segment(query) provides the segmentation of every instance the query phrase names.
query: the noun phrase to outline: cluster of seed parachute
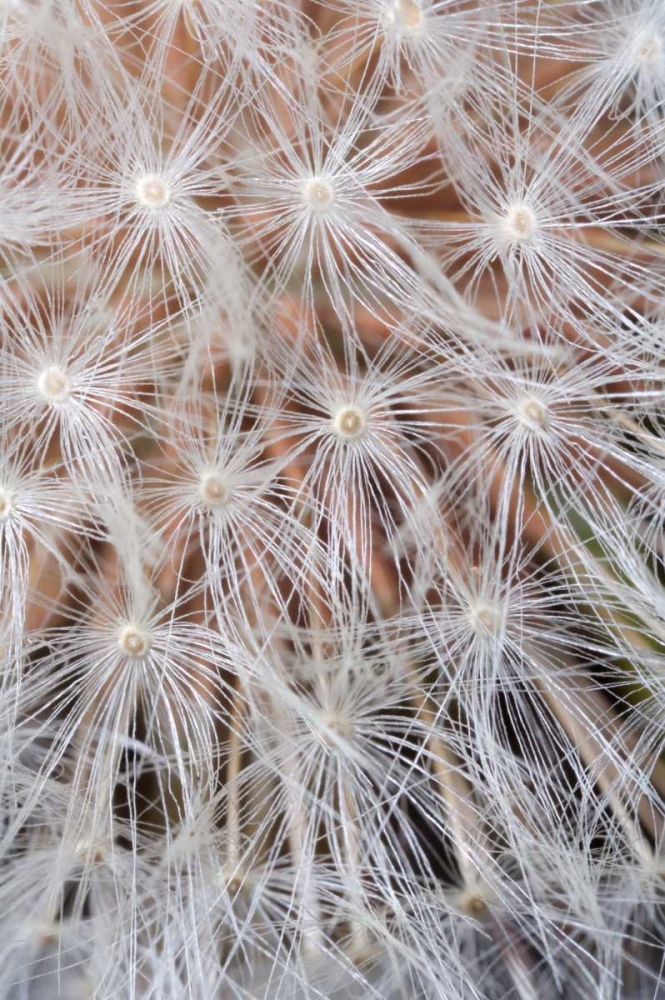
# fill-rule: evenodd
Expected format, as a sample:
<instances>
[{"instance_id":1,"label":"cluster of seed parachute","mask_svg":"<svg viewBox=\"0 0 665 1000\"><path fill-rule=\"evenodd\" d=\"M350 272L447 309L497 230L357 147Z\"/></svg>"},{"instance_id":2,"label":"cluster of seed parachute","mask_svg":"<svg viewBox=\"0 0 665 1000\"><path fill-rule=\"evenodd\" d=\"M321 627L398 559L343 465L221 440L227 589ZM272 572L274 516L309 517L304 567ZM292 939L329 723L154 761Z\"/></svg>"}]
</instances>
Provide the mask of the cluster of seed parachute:
<instances>
[{"instance_id":1,"label":"cluster of seed parachute","mask_svg":"<svg viewBox=\"0 0 665 1000\"><path fill-rule=\"evenodd\" d=\"M665 519L665 6L653 0L3 0L0 20L0 1000L639 1000L664 991Z\"/></svg>"}]
</instances>

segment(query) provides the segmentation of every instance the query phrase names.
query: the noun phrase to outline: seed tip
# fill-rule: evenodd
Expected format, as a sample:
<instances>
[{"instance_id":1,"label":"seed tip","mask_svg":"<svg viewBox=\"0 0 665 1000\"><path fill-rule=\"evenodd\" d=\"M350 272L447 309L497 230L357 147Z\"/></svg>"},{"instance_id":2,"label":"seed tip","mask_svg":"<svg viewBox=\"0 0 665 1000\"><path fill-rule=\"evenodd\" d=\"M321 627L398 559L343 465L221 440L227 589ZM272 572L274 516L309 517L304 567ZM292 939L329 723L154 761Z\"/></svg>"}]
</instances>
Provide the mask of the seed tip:
<instances>
[{"instance_id":1,"label":"seed tip","mask_svg":"<svg viewBox=\"0 0 665 1000\"><path fill-rule=\"evenodd\" d=\"M144 207L154 211L163 208L169 203L171 195L170 187L167 182L157 175L148 175L139 179L136 184L135 191L136 200Z\"/></svg>"},{"instance_id":2,"label":"seed tip","mask_svg":"<svg viewBox=\"0 0 665 1000\"><path fill-rule=\"evenodd\" d=\"M122 652L126 655L132 658L139 658L144 656L148 653L151 646L151 640L149 634L135 625L128 624L121 630L118 643Z\"/></svg>"},{"instance_id":3,"label":"seed tip","mask_svg":"<svg viewBox=\"0 0 665 1000\"><path fill-rule=\"evenodd\" d=\"M70 382L65 372L58 365L51 365L41 372L37 381L38 388L43 397L50 403L57 405L67 402L70 396Z\"/></svg>"},{"instance_id":4,"label":"seed tip","mask_svg":"<svg viewBox=\"0 0 665 1000\"><path fill-rule=\"evenodd\" d=\"M367 422L366 416L362 409L355 405L348 405L340 408L336 413L333 420L334 431L340 437L349 441L354 441L360 439L365 433Z\"/></svg>"}]
</instances>

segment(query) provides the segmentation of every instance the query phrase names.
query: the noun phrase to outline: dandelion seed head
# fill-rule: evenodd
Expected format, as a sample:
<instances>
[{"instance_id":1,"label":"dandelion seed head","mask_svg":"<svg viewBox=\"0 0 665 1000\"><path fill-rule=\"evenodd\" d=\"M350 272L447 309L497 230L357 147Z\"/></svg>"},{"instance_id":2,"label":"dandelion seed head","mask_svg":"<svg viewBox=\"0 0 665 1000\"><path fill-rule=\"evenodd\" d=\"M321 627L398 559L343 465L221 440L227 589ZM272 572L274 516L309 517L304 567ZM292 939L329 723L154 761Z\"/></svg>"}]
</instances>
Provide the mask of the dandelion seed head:
<instances>
[{"instance_id":1,"label":"dandelion seed head","mask_svg":"<svg viewBox=\"0 0 665 1000\"><path fill-rule=\"evenodd\" d=\"M29 914L2 947L0 982L16 996L291 996L604 996L610 991L654 997L662 983L663 814L663 525L664 515L662 186L665 61L663 0L579 0L558 4L432 0L165 0L114 4L107 18L91 0L2 0L5 150L0 328L0 567L2 891Z\"/></svg>"},{"instance_id":2,"label":"dandelion seed head","mask_svg":"<svg viewBox=\"0 0 665 1000\"><path fill-rule=\"evenodd\" d=\"M42 395L50 404L58 406L67 403L70 397L71 391L71 386L69 378L62 368L56 365L51 365L40 373L37 380L37 385L39 390Z\"/></svg>"},{"instance_id":3,"label":"dandelion seed head","mask_svg":"<svg viewBox=\"0 0 665 1000\"><path fill-rule=\"evenodd\" d=\"M170 185L162 178L158 175L152 174L141 178L137 181L135 189L135 197L139 204L148 209L155 211L166 207L170 201L171 197L171 192Z\"/></svg>"},{"instance_id":4,"label":"dandelion seed head","mask_svg":"<svg viewBox=\"0 0 665 1000\"><path fill-rule=\"evenodd\" d=\"M335 414L333 420L333 428L336 435L347 441L356 441L362 438L366 432L367 424L367 417L365 412L359 407L355 405L348 405L340 408Z\"/></svg>"},{"instance_id":5,"label":"dandelion seed head","mask_svg":"<svg viewBox=\"0 0 665 1000\"><path fill-rule=\"evenodd\" d=\"M149 651L151 647L151 637L146 631L133 624L128 624L122 628L118 638L118 644L122 652L127 656L131 658L140 658L146 655Z\"/></svg>"},{"instance_id":6,"label":"dandelion seed head","mask_svg":"<svg viewBox=\"0 0 665 1000\"><path fill-rule=\"evenodd\" d=\"M334 201L334 189L331 183L325 178L318 176L314 176L306 182L303 192L303 197L306 204L310 211L318 213L327 212Z\"/></svg>"}]
</instances>

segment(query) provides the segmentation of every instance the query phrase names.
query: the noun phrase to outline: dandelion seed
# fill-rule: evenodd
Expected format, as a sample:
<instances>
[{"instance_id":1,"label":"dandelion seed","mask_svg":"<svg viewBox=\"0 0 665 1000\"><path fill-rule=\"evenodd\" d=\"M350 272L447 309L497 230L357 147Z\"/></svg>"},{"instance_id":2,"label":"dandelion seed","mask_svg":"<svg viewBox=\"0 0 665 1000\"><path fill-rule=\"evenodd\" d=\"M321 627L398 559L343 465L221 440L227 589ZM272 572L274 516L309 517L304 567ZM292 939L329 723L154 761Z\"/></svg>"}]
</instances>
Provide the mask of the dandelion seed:
<instances>
[{"instance_id":1,"label":"dandelion seed","mask_svg":"<svg viewBox=\"0 0 665 1000\"><path fill-rule=\"evenodd\" d=\"M349 441L355 441L361 438L365 434L367 423L367 417L364 411L359 407L350 405L340 408L335 415L333 421L333 428L335 432L339 437Z\"/></svg>"},{"instance_id":2,"label":"dandelion seed","mask_svg":"<svg viewBox=\"0 0 665 1000\"><path fill-rule=\"evenodd\" d=\"M39 374L37 381L37 385L40 392L49 403L55 406L65 405L69 400L71 393L71 387L70 380L64 370L60 367L56 365L51 365Z\"/></svg>"},{"instance_id":3,"label":"dandelion seed","mask_svg":"<svg viewBox=\"0 0 665 1000\"><path fill-rule=\"evenodd\" d=\"M309 209L315 213L323 213L328 211L334 202L334 189L331 183L324 178L320 177L312 177L305 185L303 195L305 201Z\"/></svg>"},{"instance_id":4,"label":"dandelion seed","mask_svg":"<svg viewBox=\"0 0 665 1000\"><path fill-rule=\"evenodd\" d=\"M5 520L11 516L13 505L13 496L11 492L4 488L0 487L0 520Z\"/></svg>"},{"instance_id":5,"label":"dandelion seed","mask_svg":"<svg viewBox=\"0 0 665 1000\"><path fill-rule=\"evenodd\" d=\"M538 229L536 214L527 205L517 205L510 208L502 222L502 226L507 240L515 244L527 243L533 241Z\"/></svg>"},{"instance_id":6,"label":"dandelion seed","mask_svg":"<svg viewBox=\"0 0 665 1000\"><path fill-rule=\"evenodd\" d=\"M637 40L635 50L636 56L639 63L646 66L658 67L662 65L665 48L662 37L657 33L652 37L642 37Z\"/></svg>"},{"instance_id":7,"label":"dandelion seed","mask_svg":"<svg viewBox=\"0 0 665 1000\"><path fill-rule=\"evenodd\" d=\"M490 911L491 900L488 898L489 890L484 895L481 886L474 887L467 887L460 891L457 897L457 905L461 912L469 915L477 920L481 920L487 916Z\"/></svg>"},{"instance_id":8,"label":"dandelion seed","mask_svg":"<svg viewBox=\"0 0 665 1000\"><path fill-rule=\"evenodd\" d=\"M144 656L149 652L151 645L151 639L149 633L141 629L134 625L128 624L121 631L118 640L118 644L121 650L131 658L139 658Z\"/></svg>"},{"instance_id":9,"label":"dandelion seed","mask_svg":"<svg viewBox=\"0 0 665 1000\"><path fill-rule=\"evenodd\" d=\"M395 0L394 4L387 10L385 15L387 23L402 33L409 36L417 36L423 28L424 14L420 3L415 0Z\"/></svg>"},{"instance_id":10,"label":"dandelion seed","mask_svg":"<svg viewBox=\"0 0 665 1000\"><path fill-rule=\"evenodd\" d=\"M484 639L489 639L495 636L501 629L503 622L503 616L501 608L493 604L480 600L471 604L468 611L470 627L478 636Z\"/></svg>"},{"instance_id":11,"label":"dandelion seed","mask_svg":"<svg viewBox=\"0 0 665 1000\"><path fill-rule=\"evenodd\" d=\"M222 477L218 472L212 471L204 473L201 478L200 491L201 498L204 503L211 507L222 505L229 499L229 490Z\"/></svg>"},{"instance_id":12,"label":"dandelion seed","mask_svg":"<svg viewBox=\"0 0 665 1000\"><path fill-rule=\"evenodd\" d=\"M518 417L527 429L538 432L544 430L547 426L549 419L548 408L536 399L528 397L519 402L517 410Z\"/></svg>"},{"instance_id":13,"label":"dandelion seed","mask_svg":"<svg viewBox=\"0 0 665 1000\"><path fill-rule=\"evenodd\" d=\"M149 175L138 180L136 184L136 199L140 204L148 209L155 211L166 207L169 203L171 199L171 193L169 184L162 178L157 175Z\"/></svg>"},{"instance_id":14,"label":"dandelion seed","mask_svg":"<svg viewBox=\"0 0 665 1000\"><path fill-rule=\"evenodd\" d=\"M321 713L317 721L319 722L322 742L333 749L338 745L340 741L349 742L353 741L354 731L353 721L339 714L327 713Z\"/></svg>"}]
</instances>

